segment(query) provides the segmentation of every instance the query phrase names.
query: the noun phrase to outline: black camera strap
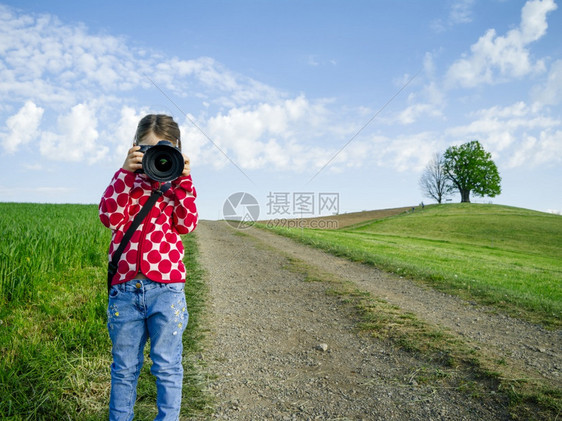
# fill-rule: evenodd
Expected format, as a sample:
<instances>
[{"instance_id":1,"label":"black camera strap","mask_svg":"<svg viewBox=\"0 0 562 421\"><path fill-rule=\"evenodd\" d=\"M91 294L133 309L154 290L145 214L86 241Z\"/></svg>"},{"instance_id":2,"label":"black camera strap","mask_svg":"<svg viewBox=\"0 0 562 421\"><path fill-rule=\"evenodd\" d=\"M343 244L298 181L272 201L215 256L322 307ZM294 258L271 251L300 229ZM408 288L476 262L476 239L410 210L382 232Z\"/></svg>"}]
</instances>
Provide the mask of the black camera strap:
<instances>
[{"instance_id":1,"label":"black camera strap","mask_svg":"<svg viewBox=\"0 0 562 421\"><path fill-rule=\"evenodd\" d=\"M167 183L160 186L160 188L154 191L136 216L123 237L117 249L113 254L112 259L108 265L108 277L107 281L108 289L108 295L111 288L112 279L117 271L118 263L123 252L134 233L145 218L158 199L171 187L171 183Z\"/></svg>"}]
</instances>

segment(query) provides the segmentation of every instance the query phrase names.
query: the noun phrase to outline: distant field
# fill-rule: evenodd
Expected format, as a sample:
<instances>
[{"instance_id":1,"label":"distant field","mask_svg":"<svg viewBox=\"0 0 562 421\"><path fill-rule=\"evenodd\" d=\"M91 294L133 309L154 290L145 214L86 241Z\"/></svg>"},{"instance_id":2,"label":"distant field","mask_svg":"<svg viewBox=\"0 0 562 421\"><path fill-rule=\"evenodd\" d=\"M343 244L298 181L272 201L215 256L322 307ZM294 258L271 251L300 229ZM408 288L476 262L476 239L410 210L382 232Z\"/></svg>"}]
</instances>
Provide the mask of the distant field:
<instances>
[{"instance_id":1,"label":"distant field","mask_svg":"<svg viewBox=\"0 0 562 421\"><path fill-rule=\"evenodd\" d=\"M430 205L409 213L402 212L386 218L363 222L340 230L326 230L271 228L280 233L353 260L369 263L404 276L429 282L437 288L501 308L510 313L549 325L560 326L562 311L562 217L524 209L494 205L470 204Z\"/></svg>"},{"instance_id":2,"label":"distant field","mask_svg":"<svg viewBox=\"0 0 562 421\"><path fill-rule=\"evenodd\" d=\"M363 223L367 221L371 221L385 218L407 212L413 207L401 207L399 208L394 208L357 212L353 212L342 214L312 218L301 218L285 219L283 218L260 221L260 223L267 224L273 227L314 228L339 229Z\"/></svg>"}]
</instances>

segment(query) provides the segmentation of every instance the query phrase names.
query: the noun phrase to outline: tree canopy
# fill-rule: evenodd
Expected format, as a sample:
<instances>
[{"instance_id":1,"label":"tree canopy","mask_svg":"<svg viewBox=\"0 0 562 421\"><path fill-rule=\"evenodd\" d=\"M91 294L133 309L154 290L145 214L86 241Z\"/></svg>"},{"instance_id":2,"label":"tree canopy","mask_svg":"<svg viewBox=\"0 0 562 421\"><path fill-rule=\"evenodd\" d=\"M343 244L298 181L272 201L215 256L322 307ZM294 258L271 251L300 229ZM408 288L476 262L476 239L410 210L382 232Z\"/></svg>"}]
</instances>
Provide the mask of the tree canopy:
<instances>
[{"instance_id":1,"label":"tree canopy","mask_svg":"<svg viewBox=\"0 0 562 421\"><path fill-rule=\"evenodd\" d=\"M501 178L495 164L491 158L491 154L485 151L478 140L474 140L458 146L449 147L445 152L443 156L443 170L455 189L458 190L461 196L461 202L470 202L470 196L471 192L476 195L482 197L486 196L493 197L501 193Z\"/></svg>"}]
</instances>

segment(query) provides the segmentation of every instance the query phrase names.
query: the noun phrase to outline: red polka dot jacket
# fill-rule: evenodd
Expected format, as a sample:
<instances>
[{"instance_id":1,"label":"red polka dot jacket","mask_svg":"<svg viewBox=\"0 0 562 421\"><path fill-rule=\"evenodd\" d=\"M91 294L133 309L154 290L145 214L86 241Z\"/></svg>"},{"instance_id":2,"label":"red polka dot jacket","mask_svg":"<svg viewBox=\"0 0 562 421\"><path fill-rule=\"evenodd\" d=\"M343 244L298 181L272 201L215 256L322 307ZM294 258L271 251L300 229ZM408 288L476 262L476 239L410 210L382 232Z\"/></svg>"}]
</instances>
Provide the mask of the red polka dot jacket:
<instances>
[{"instance_id":1,"label":"red polka dot jacket","mask_svg":"<svg viewBox=\"0 0 562 421\"><path fill-rule=\"evenodd\" d=\"M159 199L131 238L120 259L117 271L112 280L112 285L126 282L132 279L140 272L152 281L165 283L185 282L186 270L183 263L184 249L180 234L185 234L195 230L198 218L195 203L196 193L191 176L172 180L172 187ZM107 227L113 230L109 251L109 261L138 212L159 184L143 174L136 174L120 168L115 174L110 184L105 191L99 205L99 214L101 222Z\"/></svg>"}]
</instances>

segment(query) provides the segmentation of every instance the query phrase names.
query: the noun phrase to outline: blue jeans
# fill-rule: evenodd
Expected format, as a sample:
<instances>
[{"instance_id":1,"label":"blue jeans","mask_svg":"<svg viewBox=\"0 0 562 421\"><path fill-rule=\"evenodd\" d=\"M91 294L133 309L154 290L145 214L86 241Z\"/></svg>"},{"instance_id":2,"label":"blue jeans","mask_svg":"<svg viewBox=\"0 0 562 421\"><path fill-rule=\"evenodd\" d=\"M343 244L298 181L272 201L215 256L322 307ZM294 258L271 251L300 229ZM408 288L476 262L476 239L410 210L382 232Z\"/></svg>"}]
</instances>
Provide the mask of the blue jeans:
<instances>
[{"instance_id":1,"label":"blue jeans","mask_svg":"<svg viewBox=\"0 0 562 421\"><path fill-rule=\"evenodd\" d=\"M112 342L111 389L109 411L109 421L131 421L133 417L133 409L136 398L137 381L143 364L143 352L147 339L150 338L150 357L152 361L151 373L156 377L158 414L154 421L175 421L179 419L183 378L182 355L182 335L188 322L188 314L185 300L184 283L164 284L141 279L113 286L110 290L108 308L108 330Z\"/></svg>"}]
</instances>

